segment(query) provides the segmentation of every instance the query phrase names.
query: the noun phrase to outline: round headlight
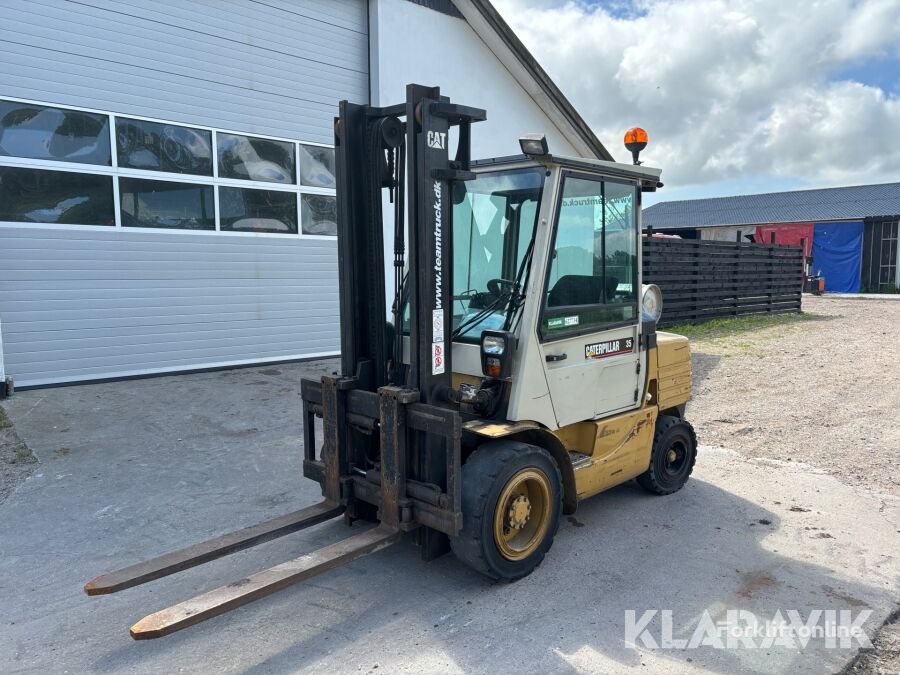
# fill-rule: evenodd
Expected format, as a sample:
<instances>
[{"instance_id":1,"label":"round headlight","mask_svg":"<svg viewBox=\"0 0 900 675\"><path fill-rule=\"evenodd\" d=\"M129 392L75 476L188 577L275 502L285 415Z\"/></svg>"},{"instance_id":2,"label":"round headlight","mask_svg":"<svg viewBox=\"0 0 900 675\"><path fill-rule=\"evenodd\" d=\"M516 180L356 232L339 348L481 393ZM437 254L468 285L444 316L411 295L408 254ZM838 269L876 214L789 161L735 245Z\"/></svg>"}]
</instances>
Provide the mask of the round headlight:
<instances>
[{"instance_id":1,"label":"round headlight","mask_svg":"<svg viewBox=\"0 0 900 675\"><path fill-rule=\"evenodd\" d=\"M658 322L661 316L663 306L662 293L658 286L654 284L644 284L642 287L642 318L646 321L653 321Z\"/></svg>"}]
</instances>

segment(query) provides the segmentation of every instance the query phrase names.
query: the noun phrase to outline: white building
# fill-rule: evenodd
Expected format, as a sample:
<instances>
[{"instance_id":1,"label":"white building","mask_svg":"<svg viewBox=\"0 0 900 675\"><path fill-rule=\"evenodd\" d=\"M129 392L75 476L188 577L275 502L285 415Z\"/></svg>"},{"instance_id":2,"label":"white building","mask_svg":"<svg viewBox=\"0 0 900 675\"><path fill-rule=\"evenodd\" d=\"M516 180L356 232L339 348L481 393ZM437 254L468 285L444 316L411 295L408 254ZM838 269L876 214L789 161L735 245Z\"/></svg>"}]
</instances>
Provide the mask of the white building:
<instances>
[{"instance_id":1,"label":"white building","mask_svg":"<svg viewBox=\"0 0 900 675\"><path fill-rule=\"evenodd\" d=\"M339 348L337 269L334 238L333 119L340 99L386 105L404 101L406 83L437 85L456 102L488 109L488 121L473 128L475 157L516 154L521 132L545 132L555 154L611 157L486 0L191 0L6 0L0 4L0 370L24 387L333 355Z\"/></svg>"}]
</instances>

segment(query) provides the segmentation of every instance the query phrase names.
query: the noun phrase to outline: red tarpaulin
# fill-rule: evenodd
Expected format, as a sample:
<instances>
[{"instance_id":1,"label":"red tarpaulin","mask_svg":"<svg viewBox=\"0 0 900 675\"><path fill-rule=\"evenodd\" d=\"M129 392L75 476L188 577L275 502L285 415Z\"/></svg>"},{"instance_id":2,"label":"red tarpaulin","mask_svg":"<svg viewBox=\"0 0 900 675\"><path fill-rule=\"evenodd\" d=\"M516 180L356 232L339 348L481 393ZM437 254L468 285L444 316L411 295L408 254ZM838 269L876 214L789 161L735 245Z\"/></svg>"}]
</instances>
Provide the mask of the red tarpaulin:
<instances>
[{"instance_id":1,"label":"red tarpaulin","mask_svg":"<svg viewBox=\"0 0 900 675\"><path fill-rule=\"evenodd\" d=\"M805 240L805 255L808 257L812 255L812 248L814 233L814 223L791 223L789 224L777 224L757 225L755 239L756 243L771 243L771 234L775 232L775 243L782 245L800 245L801 240Z\"/></svg>"}]
</instances>

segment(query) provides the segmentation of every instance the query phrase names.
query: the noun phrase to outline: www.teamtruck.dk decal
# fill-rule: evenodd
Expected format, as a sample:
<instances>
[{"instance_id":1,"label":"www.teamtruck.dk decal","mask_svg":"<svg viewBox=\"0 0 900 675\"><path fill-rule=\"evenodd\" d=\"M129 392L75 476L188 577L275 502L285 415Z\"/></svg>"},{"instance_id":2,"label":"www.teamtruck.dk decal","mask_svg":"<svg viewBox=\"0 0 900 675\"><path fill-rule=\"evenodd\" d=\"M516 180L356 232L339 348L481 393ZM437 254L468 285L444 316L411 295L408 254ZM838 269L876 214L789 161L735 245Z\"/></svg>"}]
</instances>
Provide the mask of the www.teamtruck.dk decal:
<instances>
[{"instance_id":1,"label":"www.teamtruck.dk decal","mask_svg":"<svg viewBox=\"0 0 900 675\"><path fill-rule=\"evenodd\" d=\"M628 337L590 344L585 345L585 358L590 359L598 359L634 352L634 337Z\"/></svg>"}]
</instances>

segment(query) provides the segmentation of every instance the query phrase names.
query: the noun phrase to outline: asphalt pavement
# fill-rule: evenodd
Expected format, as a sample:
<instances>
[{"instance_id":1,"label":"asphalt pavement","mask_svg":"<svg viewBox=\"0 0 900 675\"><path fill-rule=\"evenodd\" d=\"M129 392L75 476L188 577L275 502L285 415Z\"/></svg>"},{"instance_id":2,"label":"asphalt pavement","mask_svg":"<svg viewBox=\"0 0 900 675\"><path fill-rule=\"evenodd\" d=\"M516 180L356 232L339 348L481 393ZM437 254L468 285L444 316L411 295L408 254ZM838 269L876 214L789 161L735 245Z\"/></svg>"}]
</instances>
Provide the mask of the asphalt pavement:
<instances>
[{"instance_id":1,"label":"asphalt pavement","mask_svg":"<svg viewBox=\"0 0 900 675\"><path fill-rule=\"evenodd\" d=\"M900 599L900 500L843 485L838 479L800 463L745 459L729 449L701 446L694 477L682 491L669 497L652 497L630 483L585 502L574 516L564 517L553 548L537 572L515 584L490 583L449 556L424 564L411 540L159 641L134 642L127 628L148 613L338 540L366 526L347 528L340 519L119 594L88 598L81 587L95 575L184 545L309 505L320 499L318 485L302 478L300 378L335 366L328 361L18 392L4 404L19 433L42 463L0 506L0 672L15 672L328 672L626 672L835 672L855 656L859 643L844 648L814 636L804 647L794 641L719 644L710 626L742 611L762 622L780 615L810 621L816 610L848 611L851 620L870 610L861 628L872 635ZM629 622L645 632L627 637Z\"/></svg>"}]
</instances>

